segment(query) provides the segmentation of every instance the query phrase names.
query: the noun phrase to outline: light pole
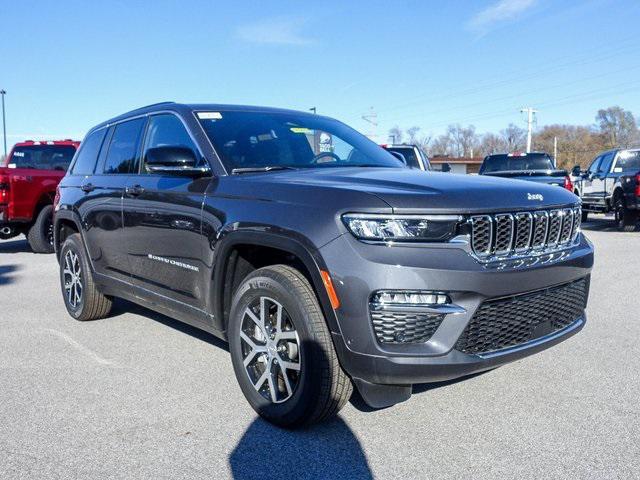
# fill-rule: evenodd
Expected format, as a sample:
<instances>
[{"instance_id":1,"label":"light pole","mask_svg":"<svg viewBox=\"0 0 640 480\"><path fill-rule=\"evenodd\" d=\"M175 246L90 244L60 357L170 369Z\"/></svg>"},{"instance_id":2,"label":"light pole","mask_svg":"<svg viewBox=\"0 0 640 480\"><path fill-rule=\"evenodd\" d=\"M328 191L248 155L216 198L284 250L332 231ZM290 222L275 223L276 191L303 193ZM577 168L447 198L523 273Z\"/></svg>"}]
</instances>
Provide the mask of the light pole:
<instances>
[{"instance_id":1,"label":"light pole","mask_svg":"<svg viewBox=\"0 0 640 480\"><path fill-rule=\"evenodd\" d=\"M6 92L4 89L0 90L0 94L2 98L2 109L3 129L3 133L4 151L4 155L6 158L7 154L6 132L6 127L5 106L5 98Z\"/></svg>"}]
</instances>

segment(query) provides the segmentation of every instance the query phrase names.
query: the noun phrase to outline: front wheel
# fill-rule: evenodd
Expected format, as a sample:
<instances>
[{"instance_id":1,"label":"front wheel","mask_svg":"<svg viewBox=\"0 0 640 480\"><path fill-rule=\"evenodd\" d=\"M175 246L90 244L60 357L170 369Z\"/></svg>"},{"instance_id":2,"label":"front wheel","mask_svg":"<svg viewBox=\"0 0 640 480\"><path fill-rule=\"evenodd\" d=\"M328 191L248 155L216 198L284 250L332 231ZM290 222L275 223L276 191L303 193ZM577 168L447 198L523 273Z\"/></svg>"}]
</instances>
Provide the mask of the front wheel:
<instances>
[{"instance_id":1,"label":"front wheel","mask_svg":"<svg viewBox=\"0 0 640 480\"><path fill-rule=\"evenodd\" d=\"M632 232L636 229L636 225L638 218L637 213L626 208L626 204L622 195L617 195L614 206L614 216L616 227L619 231Z\"/></svg>"},{"instance_id":2,"label":"front wheel","mask_svg":"<svg viewBox=\"0 0 640 480\"><path fill-rule=\"evenodd\" d=\"M53 253L54 249L53 242L53 205L47 205L40 211L35 221L28 231L27 236L28 242L34 253Z\"/></svg>"},{"instance_id":3,"label":"front wheel","mask_svg":"<svg viewBox=\"0 0 640 480\"><path fill-rule=\"evenodd\" d=\"M325 319L314 292L304 275L294 268L284 265L277 265L259 269L249 275L241 284L234 296L228 332L232 361L237 379L245 397L256 412L269 421L280 426L293 427L316 423L336 414L350 398L352 391L351 381L340 366Z\"/></svg>"}]
</instances>

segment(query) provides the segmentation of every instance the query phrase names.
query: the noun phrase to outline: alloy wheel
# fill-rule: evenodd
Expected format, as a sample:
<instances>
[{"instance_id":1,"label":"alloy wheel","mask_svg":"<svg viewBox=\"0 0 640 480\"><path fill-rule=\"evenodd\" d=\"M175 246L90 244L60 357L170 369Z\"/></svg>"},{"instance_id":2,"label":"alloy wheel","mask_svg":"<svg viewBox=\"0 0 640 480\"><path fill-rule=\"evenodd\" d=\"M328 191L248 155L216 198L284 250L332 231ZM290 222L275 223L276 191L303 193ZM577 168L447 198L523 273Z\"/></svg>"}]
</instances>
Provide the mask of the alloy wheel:
<instances>
[{"instance_id":1,"label":"alloy wheel","mask_svg":"<svg viewBox=\"0 0 640 480\"><path fill-rule=\"evenodd\" d=\"M64 262L63 279L66 296L69 305L74 309L78 307L82 300L83 287L82 280L82 273L79 256L71 250L68 250L64 257Z\"/></svg>"},{"instance_id":2,"label":"alloy wheel","mask_svg":"<svg viewBox=\"0 0 640 480\"><path fill-rule=\"evenodd\" d=\"M244 368L255 390L266 399L274 403L282 403L289 399L294 393L300 381L301 369L301 347L299 337L291 318L280 303L270 298L262 296L254 300L244 311L240 329L241 347Z\"/></svg>"}]
</instances>

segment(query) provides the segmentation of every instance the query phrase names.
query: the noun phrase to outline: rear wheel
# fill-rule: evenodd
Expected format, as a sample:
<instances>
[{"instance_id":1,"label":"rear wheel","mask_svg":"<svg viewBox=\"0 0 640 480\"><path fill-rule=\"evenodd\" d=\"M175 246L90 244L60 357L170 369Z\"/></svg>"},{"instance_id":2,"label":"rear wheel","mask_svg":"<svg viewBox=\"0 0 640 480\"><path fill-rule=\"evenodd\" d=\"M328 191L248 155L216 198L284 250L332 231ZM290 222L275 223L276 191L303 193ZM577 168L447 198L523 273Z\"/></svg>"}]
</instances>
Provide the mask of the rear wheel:
<instances>
[{"instance_id":1,"label":"rear wheel","mask_svg":"<svg viewBox=\"0 0 640 480\"><path fill-rule=\"evenodd\" d=\"M83 321L104 318L109 314L112 304L112 298L102 294L96 287L85 251L79 234L72 234L65 241L60 252L60 282L65 305L69 314L77 320Z\"/></svg>"},{"instance_id":2,"label":"rear wheel","mask_svg":"<svg viewBox=\"0 0 640 480\"><path fill-rule=\"evenodd\" d=\"M632 232L636 229L636 224L638 220L637 213L626 208L626 203L622 195L616 195L614 202L614 216L616 227L619 231Z\"/></svg>"},{"instance_id":3,"label":"rear wheel","mask_svg":"<svg viewBox=\"0 0 640 480\"><path fill-rule=\"evenodd\" d=\"M29 229L27 235L28 242L32 250L36 253L53 253L54 249L53 244L53 205L46 205L39 213L34 223Z\"/></svg>"},{"instance_id":4,"label":"rear wheel","mask_svg":"<svg viewBox=\"0 0 640 480\"><path fill-rule=\"evenodd\" d=\"M282 264L256 270L245 279L234 296L228 332L232 361L237 379L246 398L255 411L269 421L280 426L293 427L315 423L335 415L351 397L352 383L339 364L329 331L313 290L304 276L296 269Z\"/></svg>"}]
</instances>

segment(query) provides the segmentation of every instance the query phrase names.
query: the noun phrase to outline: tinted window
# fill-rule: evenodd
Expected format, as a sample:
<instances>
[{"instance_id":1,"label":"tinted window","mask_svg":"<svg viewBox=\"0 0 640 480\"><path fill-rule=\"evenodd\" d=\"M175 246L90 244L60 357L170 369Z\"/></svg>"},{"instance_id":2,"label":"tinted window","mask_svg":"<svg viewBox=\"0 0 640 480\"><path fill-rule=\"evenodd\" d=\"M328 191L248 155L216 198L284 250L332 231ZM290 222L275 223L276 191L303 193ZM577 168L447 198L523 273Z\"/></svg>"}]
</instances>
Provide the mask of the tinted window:
<instances>
[{"instance_id":1,"label":"tinted window","mask_svg":"<svg viewBox=\"0 0 640 480\"><path fill-rule=\"evenodd\" d=\"M600 164L603 157L601 156L600 156L595 159L594 159L592 163L589 167L587 171L587 172L591 173L595 173L598 171L599 167Z\"/></svg>"},{"instance_id":2,"label":"tinted window","mask_svg":"<svg viewBox=\"0 0 640 480\"><path fill-rule=\"evenodd\" d=\"M14 148L12 156L7 163L18 168L22 168L42 170L53 170L66 171L74 155L76 150L74 146L52 145L32 145L27 146L18 146Z\"/></svg>"},{"instance_id":3,"label":"tinted window","mask_svg":"<svg viewBox=\"0 0 640 480\"><path fill-rule=\"evenodd\" d=\"M481 168L480 173L496 172L501 171L545 170L554 170L553 162L549 156L545 154L537 154L516 155L511 156L506 154L492 155L486 157Z\"/></svg>"},{"instance_id":4,"label":"tinted window","mask_svg":"<svg viewBox=\"0 0 640 480\"><path fill-rule=\"evenodd\" d=\"M611 168L611 164L615 155L615 151L607 154L603 155L602 160L598 168L598 172L602 173L603 172L609 172L610 168Z\"/></svg>"},{"instance_id":5,"label":"tinted window","mask_svg":"<svg viewBox=\"0 0 640 480\"><path fill-rule=\"evenodd\" d=\"M637 151L622 151L619 155L616 164L616 168L622 168L622 171L631 171L636 172L640 171L640 151L636 150Z\"/></svg>"},{"instance_id":6,"label":"tinted window","mask_svg":"<svg viewBox=\"0 0 640 480\"><path fill-rule=\"evenodd\" d=\"M220 156L226 168L230 171L236 168L262 168L268 166L282 166L299 168L350 167L356 166L403 167L399 160L359 133L338 121L317 115L282 112L222 111L197 113L204 129Z\"/></svg>"},{"instance_id":7,"label":"tinted window","mask_svg":"<svg viewBox=\"0 0 640 480\"><path fill-rule=\"evenodd\" d=\"M410 147L386 147L386 150L398 153L402 155L405 159L407 163L407 166L414 168L420 168L419 161L416 155L414 148Z\"/></svg>"},{"instance_id":8,"label":"tinted window","mask_svg":"<svg viewBox=\"0 0 640 480\"><path fill-rule=\"evenodd\" d=\"M145 119L142 118L121 123L116 126L111 140L103 171L106 174L124 174L134 172L137 168L138 148L145 121Z\"/></svg>"},{"instance_id":9,"label":"tinted window","mask_svg":"<svg viewBox=\"0 0 640 480\"><path fill-rule=\"evenodd\" d=\"M164 146L176 146L188 148L197 153L197 148L188 133L181 120L174 115L170 114L163 114L150 117L145 143L145 152L142 158L146 158L146 153L149 149ZM146 168L142 168L143 173L147 173Z\"/></svg>"},{"instance_id":10,"label":"tinted window","mask_svg":"<svg viewBox=\"0 0 640 480\"><path fill-rule=\"evenodd\" d=\"M72 169L72 174L79 175L91 175L94 171L98 155L100 151L106 131L106 129L102 129L93 132L86 137L82 143Z\"/></svg>"}]
</instances>

